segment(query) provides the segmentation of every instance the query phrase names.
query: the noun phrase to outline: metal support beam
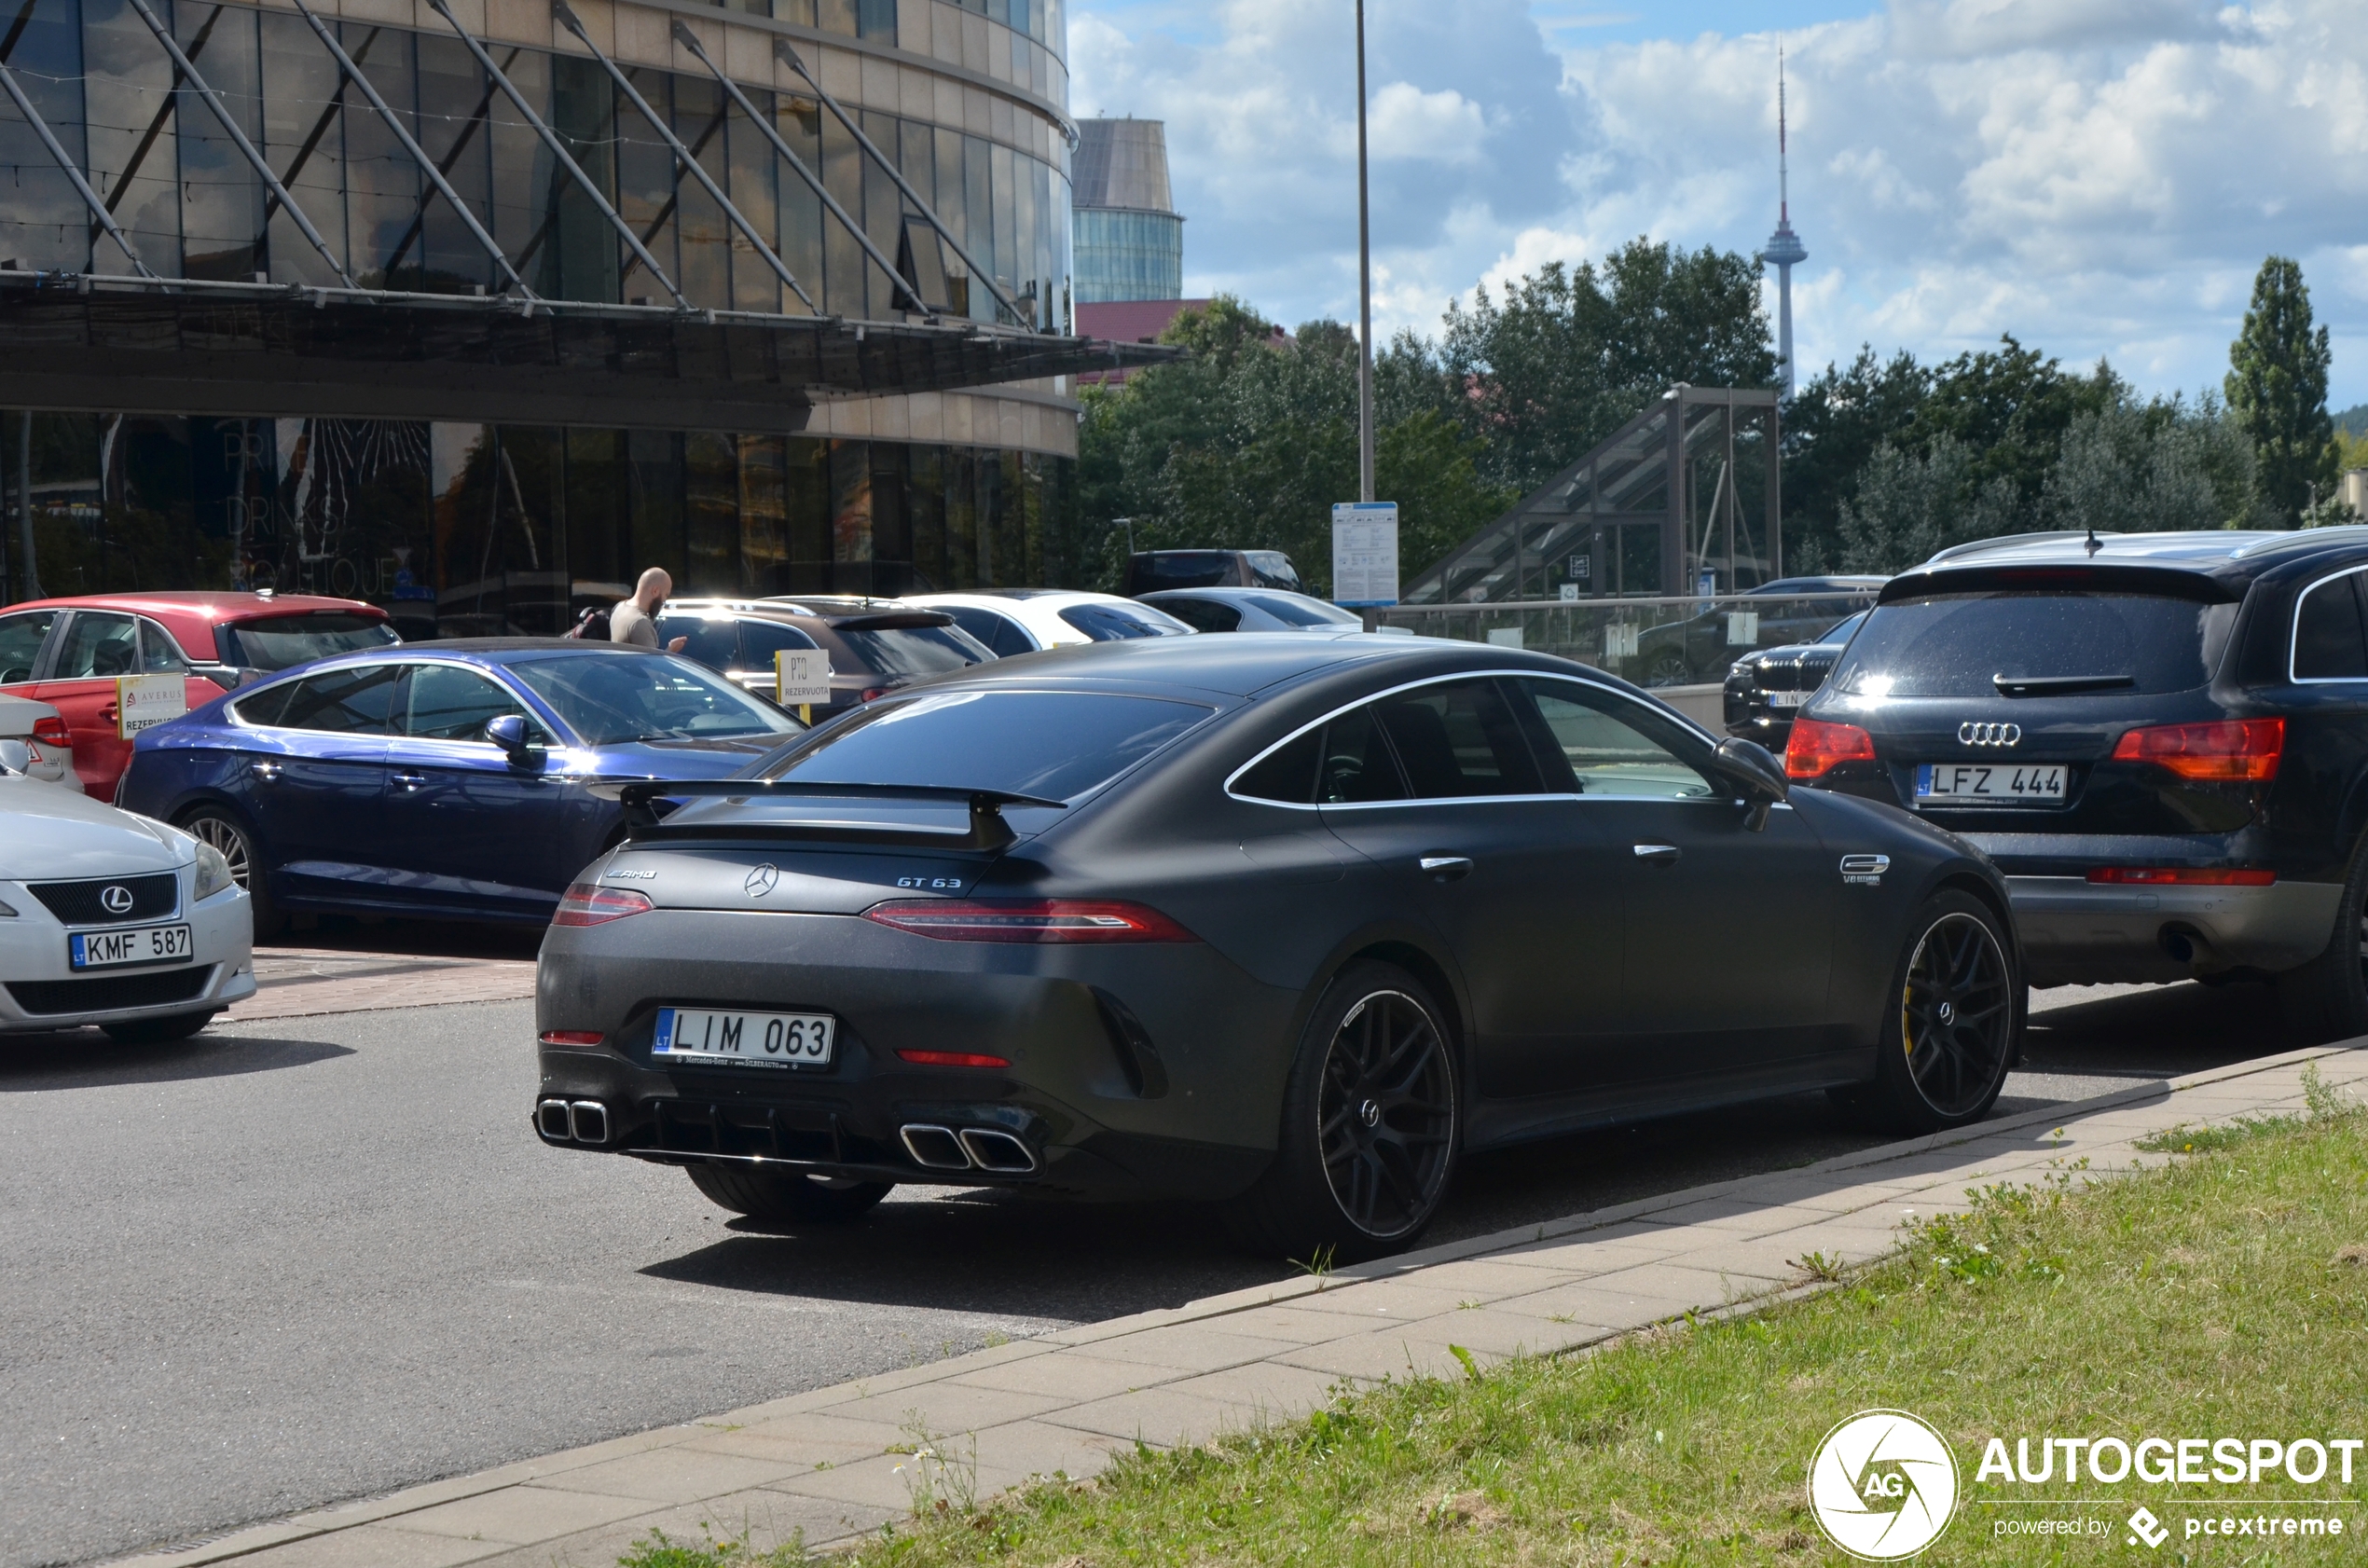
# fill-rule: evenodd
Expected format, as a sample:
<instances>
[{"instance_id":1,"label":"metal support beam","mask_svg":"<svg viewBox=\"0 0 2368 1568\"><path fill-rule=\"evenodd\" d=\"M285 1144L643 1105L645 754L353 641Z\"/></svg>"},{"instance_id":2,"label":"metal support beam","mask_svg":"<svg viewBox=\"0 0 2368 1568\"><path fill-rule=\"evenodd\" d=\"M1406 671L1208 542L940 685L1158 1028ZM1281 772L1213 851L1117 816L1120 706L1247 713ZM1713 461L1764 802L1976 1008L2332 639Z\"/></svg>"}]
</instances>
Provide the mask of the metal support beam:
<instances>
[{"instance_id":1,"label":"metal support beam","mask_svg":"<svg viewBox=\"0 0 2368 1568\"><path fill-rule=\"evenodd\" d=\"M718 67L688 27L678 21L673 25L673 36L709 70L750 121L763 132L779 157L786 160L888 278L897 290L917 311L934 322L938 314L933 307L919 298L914 289L857 221L832 194L816 172L807 166L777 132L766 116L760 113L737 85Z\"/></svg>"},{"instance_id":2,"label":"metal support beam","mask_svg":"<svg viewBox=\"0 0 2368 1568\"><path fill-rule=\"evenodd\" d=\"M527 120L542 141L625 241L637 258L685 310L695 309L556 135L480 44L451 12L446 0L427 0L431 7L450 25L480 64Z\"/></svg>"},{"instance_id":3,"label":"metal support beam","mask_svg":"<svg viewBox=\"0 0 2368 1568\"><path fill-rule=\"evenodd\" d=\"M816 314L821 311L776 251L755 229L661 117L653 109L616 64L602 51L564 0L552 0L553 15L590 50L623 94L663 138L681 167L692 175L723 210L730 223L754 246L781 281Z\"/></svg>"},{"instance_id":4,"label":"metal support beam","mask_svg":"<svg viewBox=\"0 0 2368 1568\"><path fill-rule=\"evenodd\" d=\"M908 183L894 161L886 158L846 110L826 91L786 38L775 38L776 54L811 85L818 98L852 134L863 151L876 162L958 257L1017 323L1034 329L1034 319L1022 313L1014 301L997 285L989 272L975 262L914 187ZM677 21L677 33L687 31Z\"/></svg>"},{"instance_id":5,"label":"metal support beam","mask_svg":"<svg viewBox=\"0 0 2368 1568\"><path fill-rule=\"evenodd\" d=\"M200 94L245 159L343 283L350 287L358 286L312 223L235 121L228 109L182 49L146 0L129 0L190 85Z\"/></svg>"},{"instance_id":6,"label":"metal support beam","mask_svg":"<svg viewBox=\"0 0 2368 1568\"><path fill-rule=\"evenodd\" d=\"M333 33L302 0L290 0L337 62L344 77L357 87L406 151L419 164L437 191L447 199L473 236L508 280L506 287L514 287L528 300L536 297L494 240L388 103L337 42Z\"/></svg>"},{"instance_id":7,"label":"metal support beam","mask_svg":"<svg viewBox=\"0 0 2368 1568\"><path fill-rule=\"evenodd\" d=\"M140 256L103 202L19 85L11 68L0 62L0 84L62 170L67 175L97 222L115 241L142 278L158 278Z\"/></svg>"}]
</instances>

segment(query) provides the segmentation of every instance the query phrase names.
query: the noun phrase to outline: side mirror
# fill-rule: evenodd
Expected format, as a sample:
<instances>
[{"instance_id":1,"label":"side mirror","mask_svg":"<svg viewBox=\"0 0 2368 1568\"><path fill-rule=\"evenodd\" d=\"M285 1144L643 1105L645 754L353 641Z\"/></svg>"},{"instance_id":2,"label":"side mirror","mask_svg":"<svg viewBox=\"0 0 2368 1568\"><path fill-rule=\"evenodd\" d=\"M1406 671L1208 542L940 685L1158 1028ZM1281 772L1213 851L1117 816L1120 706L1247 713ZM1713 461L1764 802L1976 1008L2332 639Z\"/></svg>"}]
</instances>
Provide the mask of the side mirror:
<instances>
[{"instance_id":1,"label":"side mirror","mask_svg":"<svg viewBox=\"0 0 2368 1568\"><path fill-rule=\"evenodd\" d=\"M1753 831L1764 830L1770 806L1789 797L1789 779L1781 762L1765 748L1753 741L1731 737L1719 740L1714 755L1714 767L1741 792L1752 810L1746 825Z\"/></svg>"},{"instance_id":2,"label":"side mirror","mask_svg":"<svg viewBox=\"0 0 2368 1568\"><path fill-rule=\"evenodd\" d=\"M528 721L518 714L503 714L490 721L485 728L488 740L503 749L515 763L525 760L534 749Z\"/></svg>"}]
</instances>

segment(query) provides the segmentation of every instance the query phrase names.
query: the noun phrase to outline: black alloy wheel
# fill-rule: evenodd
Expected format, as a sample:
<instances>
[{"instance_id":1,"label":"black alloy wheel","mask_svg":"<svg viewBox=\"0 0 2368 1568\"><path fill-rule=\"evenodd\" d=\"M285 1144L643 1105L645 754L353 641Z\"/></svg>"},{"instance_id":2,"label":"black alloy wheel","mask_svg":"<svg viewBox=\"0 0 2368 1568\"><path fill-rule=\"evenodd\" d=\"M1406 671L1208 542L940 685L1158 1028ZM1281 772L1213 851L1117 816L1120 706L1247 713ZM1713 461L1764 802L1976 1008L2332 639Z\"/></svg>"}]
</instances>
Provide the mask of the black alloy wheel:
<instances>
[{"instance_id":1,"label":"black alloy wheel","mask_svg":"<svg viewBox=\"0 0 2368 1568\"><path fill-rule=\"evenodd\" d=\"M1395 966L1362 960L1336 978L1311 1015L1285 1090L1276 1157L1258 1184L1230 1206L1227 1218L1238 1241L1254 1250L1315 1264L1355 1261L1404 1247L1431 1221L1446 1192L1461 1146L1461 1083L1452 1041L1440 1009L1418 980Z\"/></svg>"},{"instance_id":2,"label":"black alloy wheel","mask_svg":"<svg viewBox=\"0 0 2368 1568\"><path fill-rule=\"evenodd\" d=\"M1328 1183L1343 1216L1362 1232L1381 1239L1405 1234L1427 1219L1441 1192L1450 1162L1456 1112L1454 1079L1438 1025L1425 1006L1404 991L1374 991L1356 1004L1335 1031L1327 1054L1317 1108L1317 1136Z\"/></svg>"},{"instance_id":3,"label":"black alloy wheel","mask_svg":"<svg viewBox=\"0 0 2368 1568\"><path fill-rule=\"evenodd\" d=\"M1894 1118L1917 1132L1963 1125L1989 1113L2017 1057L2026 1012L2023 983L2011 956L2007 937L1995 914L1974 897L1952 889L1929 901L1912 919L1878 1047L1879 1090Z\"/></svg>"},{"instance_id":4,"label":"black alloy wheel","mask_svg":"<svg viewBox=\"0 0 2368 1568\"><path fill-rule=\"evenodd\" d=\"M2347 878L2327 948L2320 956L2297 969L2275 975L2274 983L2281 1017L2296 1044L2315 1044L2368 1034L2368 841L2363 841Z\"/></svg>"}]
</instances>

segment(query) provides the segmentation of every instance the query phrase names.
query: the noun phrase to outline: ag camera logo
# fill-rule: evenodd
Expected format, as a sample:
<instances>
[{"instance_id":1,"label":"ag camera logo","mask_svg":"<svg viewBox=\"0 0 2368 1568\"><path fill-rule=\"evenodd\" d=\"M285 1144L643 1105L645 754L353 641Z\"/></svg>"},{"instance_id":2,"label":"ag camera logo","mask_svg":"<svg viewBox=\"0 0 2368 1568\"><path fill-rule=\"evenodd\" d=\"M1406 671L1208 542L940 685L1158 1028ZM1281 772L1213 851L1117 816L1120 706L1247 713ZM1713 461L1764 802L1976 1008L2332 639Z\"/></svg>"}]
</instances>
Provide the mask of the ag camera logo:
<instances>
[{"instance_id":1,"label":"ag camera logo","mask_svg":"<svg viewBox=\"0 0 2368 1568\"><path fill-rule=\"evenodd\" d=\"M1844 1552L1865 1561L1888 1561L1913 1557L1935 1541L1948 1524L1959 1498L1959 1478L1954 1456L1945 1439L1929 1424L1904 1410L1874 1410L1860 1412L1835 1425L1819 1443L1809 1470L1808 1493L1812 1514L1828 1539Z\"/></svg>"}]
</instances>

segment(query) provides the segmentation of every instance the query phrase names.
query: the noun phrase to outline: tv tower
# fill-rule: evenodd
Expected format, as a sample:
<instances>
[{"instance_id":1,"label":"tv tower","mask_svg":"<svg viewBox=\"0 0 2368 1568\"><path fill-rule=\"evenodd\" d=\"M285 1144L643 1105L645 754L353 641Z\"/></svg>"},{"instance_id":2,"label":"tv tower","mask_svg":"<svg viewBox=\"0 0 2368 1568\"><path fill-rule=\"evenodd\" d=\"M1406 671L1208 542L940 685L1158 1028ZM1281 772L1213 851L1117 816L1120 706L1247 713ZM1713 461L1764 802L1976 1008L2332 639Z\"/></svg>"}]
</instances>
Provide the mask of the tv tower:
<instances>
[{"instance_id":1,"label":"tv tower","mask_svg":"<svg viewBox=\"0 0 2368 1568\"><path fill-rule=\"evenodd\" d=\"M1783 49L1780 45L1780 222L1762 250L1763 260L1775 265L1779 274L1779 345L1782 395L1789 399L1795 388L1795 377L1790 276L1793 266L1807 259L1808 252L1789 223L1785 93Z\"/></svg>"}]
</instances>

